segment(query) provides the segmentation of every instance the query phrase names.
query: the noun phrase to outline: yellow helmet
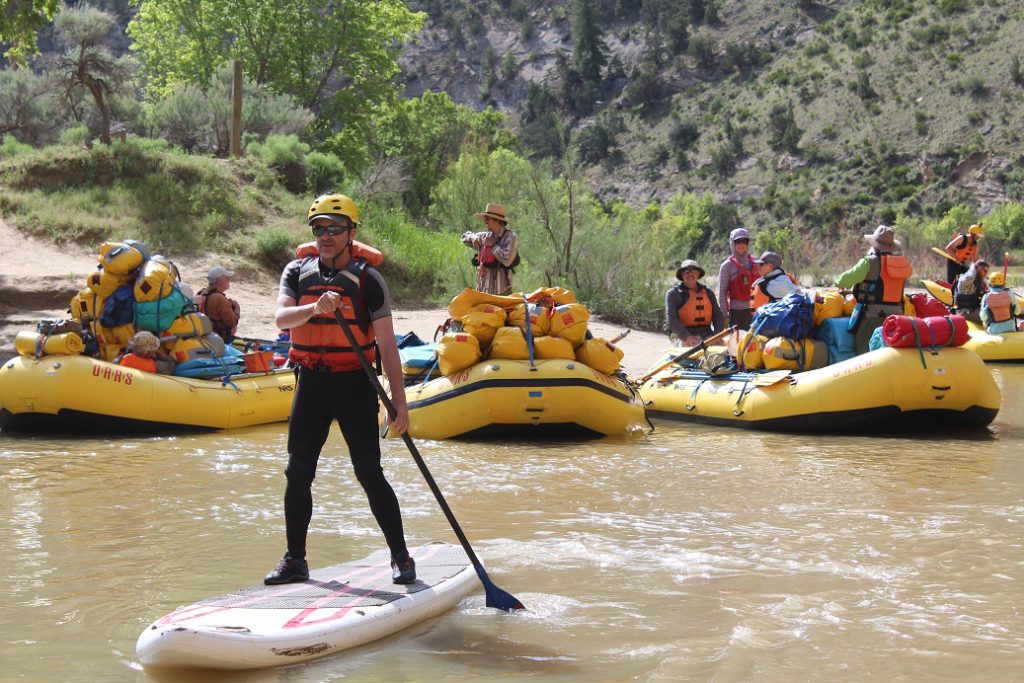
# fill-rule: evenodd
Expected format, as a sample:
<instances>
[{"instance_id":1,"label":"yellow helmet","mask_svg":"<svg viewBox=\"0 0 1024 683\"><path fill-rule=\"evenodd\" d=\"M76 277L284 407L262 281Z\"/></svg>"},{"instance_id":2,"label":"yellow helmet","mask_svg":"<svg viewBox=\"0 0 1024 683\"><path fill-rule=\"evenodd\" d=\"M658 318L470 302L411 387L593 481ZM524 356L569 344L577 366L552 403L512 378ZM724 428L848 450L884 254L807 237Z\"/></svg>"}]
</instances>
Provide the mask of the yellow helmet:
<instances>
[{"instance_id":1,"label":"yellow helmet","mask_svg":"<svg viewBox=\"0 0 1024 683\"><path fill-rule=\"evenodd\" d=\"M969 230L969 234L982 235L984 231L983 227L979 224L975 224L970 226Z\"/></svg>"},{"instance_id":2,"label":"yellow helmet","mask_svg":"<svg viewBox=\"0 0 1024 683\"><path fill-rule=\"evenodd\" d=\"M313 201L308 213L308 225L312 223L316 218L323 217L336 219L341 216L348 217L357 227L359 222L358 217L358 210L352 199L345 195L335 193L321 195Z\"/></svg>"},{"instance_id":3,"label":"yellow helmet","mask_svg":"<svg viewBox=\"0 0 1024 683\"><path fill-rule=\"evenodd\" d=\"M998 286L1000 287L1005 286L1005 276L1001 271L997 271L990 274L988 278L988 281L991 286Z\"/></svg>"}]
</instances>

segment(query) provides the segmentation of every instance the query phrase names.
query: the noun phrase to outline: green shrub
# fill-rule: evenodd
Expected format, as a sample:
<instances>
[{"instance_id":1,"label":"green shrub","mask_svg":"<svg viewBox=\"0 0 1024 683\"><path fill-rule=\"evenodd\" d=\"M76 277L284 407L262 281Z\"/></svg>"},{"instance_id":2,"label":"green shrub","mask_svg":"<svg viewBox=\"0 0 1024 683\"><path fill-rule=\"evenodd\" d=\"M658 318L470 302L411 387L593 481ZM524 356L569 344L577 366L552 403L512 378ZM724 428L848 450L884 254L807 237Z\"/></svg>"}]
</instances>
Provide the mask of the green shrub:
<instances>
[{"instance_id":1,"label":"green shrub","mask_svg":"<svg viewBox=\"0 0 1024 683\"><path fill-rule=\"evenodd\" d=\"M34 151L32 146L19 141L11 134L5 134L0 145L0 158L11 158Z\"/></svg>"},{"instance_id":2,"label":"green shrub","mask_svg":"<svg viewBox=\"0 0 1024 683\"><path fill-rule=\"evenodd\" d=\"M80 146L88 142L90 133L88 127L84 125L77 125L65 129L60 133L59 140L62 145Z\"/></svg>"},{"instance_id":3,"label":"green shrub","mask_svg":"<svg viewBox=\"0 0 1024 683\"><path fill-rule=\"evenodd\" d=\"M270 267L281 268L291 260L296 243L296 238L288 228L280 226L271 226L259 230L255 233L254 240L257 257Z\"/></svg>"},{"instance_id":4,"label":"green shrub","mask_svg":"<svg viewBox=\"0 0 1024 683\"><path fill-rule=\"evenodd\" d=\"M318 194L340 185L343 181L345 176L343 163L335 154L314 151L309 153L305 159L307 188L314 194Z\"/></svg>"}]
</instances>

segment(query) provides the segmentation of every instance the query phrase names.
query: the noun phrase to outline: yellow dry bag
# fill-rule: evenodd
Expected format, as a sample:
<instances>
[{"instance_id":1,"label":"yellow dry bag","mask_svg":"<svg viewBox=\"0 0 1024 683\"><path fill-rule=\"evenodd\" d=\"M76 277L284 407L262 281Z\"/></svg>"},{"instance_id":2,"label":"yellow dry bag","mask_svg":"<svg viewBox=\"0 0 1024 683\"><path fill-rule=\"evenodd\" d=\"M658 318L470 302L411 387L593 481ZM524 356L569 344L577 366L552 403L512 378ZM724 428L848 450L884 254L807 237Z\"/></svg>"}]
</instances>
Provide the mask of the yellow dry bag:
<instances>
[{"instance_id":1,"label":"yellow dry bag","mask_svg":"<svg viewBox=\"0 0 1024 683\"><path fill-rule=\"evenodd\" d=\"M494 359L528 360L530 356L529 348L523 330L517 327L506 326L497 330L491 344L488 358Z\"/></svg>"},{"instance_id":2,"label":"yellow dry bag","mask_svg":"<svg viewBox=\"0 0 1024 683\"><path fill-rule=\"evenodd\" d=\"M482 357L479 340L473 335L463 332L445 334L437 344L436 349L439 370L444 375L449 375L469 367L478 362Z\"/></svg>"},{"instance_id":3,"label":"yellow dry bag","mask_svg":"<svg viewBox=\"0 0 1024 683\"><path fill-rule=\"evenodd\" d=\"M41 355L78 355L84 351L84 343L81 337L72 331L46 337L42 344ZM39 347L41 335L37 333L28 331L22 331L17 334L15 340L15 348L21 356L35 356Z\"/></svg>"},{"instance_id":4,"label":"yellow dry bag","mask_svg":"<svg viewBox=\"0 0 1024 683\"><path fill-rule=\"evenodd\" d=\"M551 319L550 326L550 335L568 340L574 348L582 344L586 337L587 323L590 314L584 305L577 303L570 303L557 306Z\"/></svg>"},{"instance_id":5,"label":"yellow dry bag","mask_svg":"<svg viewBox=\"0 0 1024 683\"><path fill-rule=\"evenodd\" d=\"M503 327L506 319L506 313L504 309L494 304L480 304L475 306L467 313L461 317L462 330L476 336L481 346L490 344L497 329Z\"/></svg>"},{"instance_id":6,"label":"yellow dry bag","mask_svg":"<svg viewBox=\"0 0 1024 683\"><path fill-rule=\"evenodd\" d=\"M618 370L622 359L624 355L623 351L603 338L593 338L583 342L575 351L576 360L599 372L608 375L612 374Z\"/></svg>"},{"instance_id":7,"label":"yellow dry bag","mask_svg":"<svg viewBox=\"0 0 1024 683\"><path fill-rule=\"evenodd\" d=\"M575 358L575 355L572 343L568 340L563 338L551 336L543 336L534 339L534 347L535 357L539 359L566 359L571 360Z\"/></svg>"}]
</instances>

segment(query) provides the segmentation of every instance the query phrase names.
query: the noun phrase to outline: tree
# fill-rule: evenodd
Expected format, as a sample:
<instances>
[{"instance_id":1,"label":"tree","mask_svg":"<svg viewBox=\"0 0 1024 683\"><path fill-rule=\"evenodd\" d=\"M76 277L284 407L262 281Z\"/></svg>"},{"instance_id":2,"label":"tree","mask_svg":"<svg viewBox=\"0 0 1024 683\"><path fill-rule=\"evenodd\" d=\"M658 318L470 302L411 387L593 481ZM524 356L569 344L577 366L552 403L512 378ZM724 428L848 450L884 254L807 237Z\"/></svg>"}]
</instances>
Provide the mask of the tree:
<instances>
[{"instance_id":1,"label":"tree","mask_svg":"<svg viewBox=\"0 0 1024 683\"><path fill-rule=\"evenodd\" d=\"M574 66L584 80L596 86L601 83L601 71L607 63L608 48L604 40L599 13L594 0L574 0L572 6L572 25L574 42L573 57Z\"/></svg>"},{"instance_id":2,"label":"tree","mask_svg":"<svg viewBox=\"0 0 1024 683\"><path fill-rule=\"evenodd\" d=\"M56 60L56 70L64 88L64 102L73 103L76 90L84 88L92 98L100 117L100 141L105 144L111 144L111 97L122 90L131 73L128 59L115 57L105 44L115 23L115 18L107 12L84 5L78 8L66 8L56 17L55 26L59 38L67 47L67 51Z\"/></svg>"},{"instance_id":3,"label":"tree","mask_svg":"<svg viewBox=\"0 0 1024 683\"><path fill-rule=\"evenodd\" d=\"M275 0L138 0L138 13L127 29L134 40L133 48L141 55L150 89L167 94L176 82L210 83L219 67L235 59L242 61L245 73L257 83L296 98L300 104L316 113L321 134L351 126L364 130L369 113L377 103L394 101L399 93L392 81L398 72L397 57L405 39L419 28L424 15L411 12L401 0L293 0L286 3Z\"/></svg>"},{"instance_id":4,"label":"tree","mask_svg":"<svg viewBox=\"0 0 1024 683\"><path fill-rule=\"evenodd\" d=\"M28 57L38 54L37 41L37 31L50 23L56 14L59 7L59 0L8 0L0 4L0 42L11 45L4 55L12 65L19 66L24 65Z\"/></svg>"},{"instance_id":5,"label":"tree","mask_svg":"<svg viewBox=\"0 0 1024 683\"><path fill-rule=\"evenodd\" d=\"M798 142L803 132L797 127L792 101L787 104L777 104L769 112L770 143L773 148L790 152L797 152Z\"/></svg>"}]
</instances>

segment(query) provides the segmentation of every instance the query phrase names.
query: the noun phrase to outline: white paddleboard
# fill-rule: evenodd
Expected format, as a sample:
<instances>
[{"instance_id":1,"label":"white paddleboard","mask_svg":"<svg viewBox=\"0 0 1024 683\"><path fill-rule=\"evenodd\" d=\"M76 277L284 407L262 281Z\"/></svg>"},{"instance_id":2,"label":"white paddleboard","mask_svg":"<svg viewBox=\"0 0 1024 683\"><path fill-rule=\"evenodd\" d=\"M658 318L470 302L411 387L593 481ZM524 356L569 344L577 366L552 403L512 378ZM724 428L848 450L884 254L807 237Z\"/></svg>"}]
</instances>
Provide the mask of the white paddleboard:
<instances>
[{"instance_id":1,"label":"white paddleboard","mask_svg":"<svg viewBox=\"0 0 1024 683\"><path fill-rule=\"evenodd\" d=\"M261 585L184 606L156 621L139 636L135 652L142 665L156 667L194 667L220 669L247 669L284 665L329 655L391 634L450 609L481 584L463 548L443 543L431 543L411 551L416 562L417 580L409 585L392 584L389 552L381 550L364 559L312 571L307 582L268 586Z\"/></svg>"}]
</instances>

